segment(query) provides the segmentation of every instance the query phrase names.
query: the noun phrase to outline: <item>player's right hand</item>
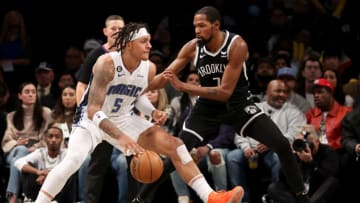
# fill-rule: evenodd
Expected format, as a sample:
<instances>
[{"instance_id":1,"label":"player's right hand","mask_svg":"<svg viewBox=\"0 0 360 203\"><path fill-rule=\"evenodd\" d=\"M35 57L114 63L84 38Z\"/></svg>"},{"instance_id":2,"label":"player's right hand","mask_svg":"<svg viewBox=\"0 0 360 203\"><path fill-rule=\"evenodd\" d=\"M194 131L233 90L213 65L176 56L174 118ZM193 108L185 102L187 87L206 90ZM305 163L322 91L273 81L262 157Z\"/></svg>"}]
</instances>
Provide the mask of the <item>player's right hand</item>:
<instances>
[{"instance_id":1,"label":"player's right hand","mask_svg":"<svg viewBox=\"0 0 360 203\"><path fill-rule=\"evenodd\" d=\"M120 143L123 147L124 148L124 152L125 156L129 156L134 155L141 153L143 153L145 150L137 143L129 137L127 136L120 136L119 141L120 139Z\"/></svg>"}]
</instances>

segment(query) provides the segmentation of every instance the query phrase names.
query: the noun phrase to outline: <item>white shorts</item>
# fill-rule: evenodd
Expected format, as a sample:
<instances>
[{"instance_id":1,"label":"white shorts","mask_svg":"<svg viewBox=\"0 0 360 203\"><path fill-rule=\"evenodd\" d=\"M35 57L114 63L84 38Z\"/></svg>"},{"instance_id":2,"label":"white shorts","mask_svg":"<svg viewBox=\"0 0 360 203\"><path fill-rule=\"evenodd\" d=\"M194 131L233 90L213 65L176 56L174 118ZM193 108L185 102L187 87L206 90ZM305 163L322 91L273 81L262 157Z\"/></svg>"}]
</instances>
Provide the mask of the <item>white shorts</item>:
<instances>
[{"instance_id":1,"label":"white shorts","mask_svg":"<svg viewBox=\"0 0 360 203\"><path fill-rule=\"evenodd\" d=\"M123 146L120 145L118 141L97 127L92 121L85 117L78 126L74 126L70 136L76 136L79 134L84 134L91 137L92 141L92 145L91 150L92 152L96 146L104 140L108 142L112 145L120 150L125 153ZM146 130L154 125L154 124L134 114L129 114L119 117L113 117L109 119L125 134L130 137L134 140L137 141L140 134Z\"/></svg>"}]
</instances>

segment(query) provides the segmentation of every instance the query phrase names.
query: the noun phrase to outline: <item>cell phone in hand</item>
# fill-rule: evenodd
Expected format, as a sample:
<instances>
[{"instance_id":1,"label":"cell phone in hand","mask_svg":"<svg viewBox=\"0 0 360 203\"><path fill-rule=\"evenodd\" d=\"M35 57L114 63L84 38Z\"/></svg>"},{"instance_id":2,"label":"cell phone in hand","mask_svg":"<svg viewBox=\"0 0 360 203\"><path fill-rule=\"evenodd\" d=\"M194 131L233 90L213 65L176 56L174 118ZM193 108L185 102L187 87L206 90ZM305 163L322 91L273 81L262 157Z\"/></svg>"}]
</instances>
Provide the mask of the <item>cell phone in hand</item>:
<instances>
[{"instance_id":1,"label":"cell phone in hand","mask_svg":"<svg viewBox=\"0 0 360 203\"><path fill-rule=\"evenodd\" d=\"M29 139L27 144L25 146L28 148L32 147L34 144L38 142L38 141L33 139Z\"/></svg>"}]
</instances>

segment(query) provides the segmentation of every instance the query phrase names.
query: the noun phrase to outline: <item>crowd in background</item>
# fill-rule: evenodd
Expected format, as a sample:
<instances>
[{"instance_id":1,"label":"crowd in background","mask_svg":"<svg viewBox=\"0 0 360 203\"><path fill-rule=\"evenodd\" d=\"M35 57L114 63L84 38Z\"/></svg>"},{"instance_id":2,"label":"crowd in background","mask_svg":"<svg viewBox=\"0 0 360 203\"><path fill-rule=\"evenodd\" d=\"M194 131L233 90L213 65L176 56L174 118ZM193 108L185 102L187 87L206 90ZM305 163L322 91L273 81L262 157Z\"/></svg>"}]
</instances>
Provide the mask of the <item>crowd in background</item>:
<instances>
[{"instance_id":1,"label":"crowd in background","mask_svg":"<svg viewBox=\"0 0 360 203\"><path fill-rule=\"evenodd\" d=\"M327 152L333 150L338 159L338 170L331 171L328 166L323 169L319 166L316 170L321 171L319 178L335 177L337 181L331 182L340 195L326 196L327 200L353 202L359 201L356 189L346 186L360 177L356 172L360 165L358 158L360 151L360 133L355 121L359 119L360 86L359 49L360 34L358 26L355 22L355 0L267 0L240 1L236 5L229 1L196 1L182 14L157 15L149 20L153 49L150 54L150 60L157 65L158 73L162 72L177 53L180 46L188 40L194 37L192 23L193 8L206 3L215 5L223 14L223 28L239 34L248 42L250 54L246 64L252 98L276 123L292 145L304 128L309 129L311 142L329 146L329 150L318 147ZM15 165L15 160L46 145L41 138L46 134L49 125L54 122L66 124L62 127L64 140L68 139L76 104L75 91L79 70L88 54L93 50L101 46L105 40L95 34L76 41L71 40L60 47L52 47L53 50L39 50L32 39L39 32L46 32L57 40L56 30L33 30L22 10L8 9L1 18L0 46L0 134L2 145L0 152L1 178L1 193L7 192L6 187L8 183L12 184L10 192L17 193L22 189L15 184L21 178L21 171ZM218 180L213 175L214 184L223 189L239 184L246 189L245 201L256 203L268 191L262 186L282 181L279 162L275 153L254 140L242 138L234 132L229 134L233 147L225 150L215 150L213 155L204 148L208 143L198 147L197 156L199 163L206 164L208 173L225 175L226 180ZM157 92L149 92L148 97L153 99L154 106L169 113L169 120L165 129L175 134L179 131L182 122L195 101L196 95L188 95L175 91L170 86ZM261 176L256 176L246 163L255 153L259 158L259 168ZM189 65L188 70L179 74L182 80L190 82L198 82ZM189 191L182 193L176 190L179 201L196 201ZM176 174L172 174L173 187L178 190L180 183L176 179ZM317 160L316 164L325 163L313 153L310 160ZM308 183L315 188L320 187L322 181ZM137 19L147 23L147 18L143 16ZM26 142L20 137L24 134L28 135ZM226 166L225 170L216 172L221 166ZM210 152L216 144L215 140L211 145ZM310 189L311 194L317 194L315 189ZM204 162L199 161L204 157L208 157ZM71 32L81 32L80 28ZM351 115L354 120L347 120Z\"/></svg>"}]
</instances>

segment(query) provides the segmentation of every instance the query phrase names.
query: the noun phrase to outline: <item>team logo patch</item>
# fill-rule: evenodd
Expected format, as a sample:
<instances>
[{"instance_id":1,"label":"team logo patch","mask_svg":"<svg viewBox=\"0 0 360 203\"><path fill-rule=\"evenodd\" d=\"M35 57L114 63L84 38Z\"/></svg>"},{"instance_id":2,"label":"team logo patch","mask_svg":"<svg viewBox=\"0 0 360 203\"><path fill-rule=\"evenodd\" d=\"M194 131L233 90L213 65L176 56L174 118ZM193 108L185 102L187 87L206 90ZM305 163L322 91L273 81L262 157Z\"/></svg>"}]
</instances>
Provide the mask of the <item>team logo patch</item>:
<instances>
[{"instance_id":1,"label":"team logo patch","mask_svg":"<svg viewBox=\"0 0 360 203\"><path fill-rule=\"evenodd\" d=\"M116 68L117 72L122 72L122 68L123 70L122 66L117 66Z\"/></svg>"},{"instance_id":2,"label":"team logo patch","mask_svg":"<svg viewBox=\"0 0 360 203\"><path fill-rule=\"evenodd\" d=\"M253 105L249 105L245 107L244 110L247 114L252 115L258 112L259 112L259 110L257 106Z\"/></svg>"}]
</instances>

